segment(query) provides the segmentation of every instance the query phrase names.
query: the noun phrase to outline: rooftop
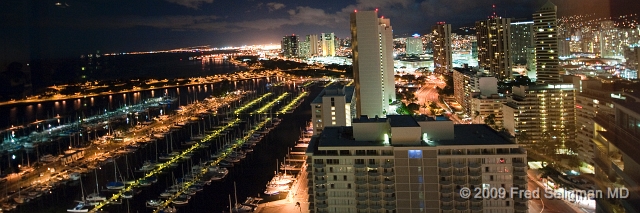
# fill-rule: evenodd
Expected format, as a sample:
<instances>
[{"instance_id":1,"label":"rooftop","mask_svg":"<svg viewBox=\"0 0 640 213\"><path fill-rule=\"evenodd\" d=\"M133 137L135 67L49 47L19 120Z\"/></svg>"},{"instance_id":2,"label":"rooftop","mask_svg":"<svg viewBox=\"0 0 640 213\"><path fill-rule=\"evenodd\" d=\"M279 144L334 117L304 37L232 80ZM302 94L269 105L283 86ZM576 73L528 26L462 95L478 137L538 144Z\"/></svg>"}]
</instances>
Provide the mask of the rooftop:
<instances>
[{"instance_id":1,"label":"rooftop","mask_svg":"<svg viewBox=\"0 0 640 213\"><path fill-rule=\"evenodd\" d=\"M322 97L327 96L345 96L346 102L347 103L351 103L354 95L353 95L355 91L355 87L353 86L346 86L341 84L337 84L335 83L329 86L328 86L324 89L321 92L312 102L312 104L318 104L322 103Z\"/></svg>"},{"instance_id":2,"label":"rooftop","mask_svg":"<svg viewBox=\"0 0 640 213\"><path fill-rule=\"evenodd\" d=\"M387 115L387 117L389 121L391 127L420 127L420 126L416 121L415 119L410 116L396 115Z\"/></svg>"},{"instance_id":3,"label":"rooftop","mask_svg":"<svg viewBox=\"0 0 640 213\"><path fill-rule=\"evenodd\" d=\"M421 146L448 146L471 145L498 145L515 144L499 133L492 129L488 126L483 124L471 124L467 125L454 125L454 140L449 140L435 141L427 143L423 142ZM352 127L325 127L322 133L311 140L307 153L311 152L311 153L319 147L336 147L359 146L386 146L382 141L355 141L353 135L353 131ZM392 146L394 146L392 137L390 140ZM400 123L406 122L402 118L399 122ZM393 122L394 117L390 117L390 121Z\"/></svg>"}]
</instances>

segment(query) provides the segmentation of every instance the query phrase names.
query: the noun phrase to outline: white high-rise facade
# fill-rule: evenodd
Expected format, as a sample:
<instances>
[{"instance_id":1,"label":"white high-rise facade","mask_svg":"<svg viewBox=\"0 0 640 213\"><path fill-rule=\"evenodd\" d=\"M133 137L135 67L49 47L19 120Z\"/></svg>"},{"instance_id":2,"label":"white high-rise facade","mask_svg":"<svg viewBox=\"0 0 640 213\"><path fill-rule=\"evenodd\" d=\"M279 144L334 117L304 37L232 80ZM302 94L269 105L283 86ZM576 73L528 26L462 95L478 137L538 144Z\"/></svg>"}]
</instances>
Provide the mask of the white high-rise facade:
<instances>
[{"instance_id":1,"label":"white high-rise facade","mask_svg":"<svg viewBox=\"0 0 640 213\"><path fill-rule=\"evenodd\" d=\"M321 36L321 44L322 56L335 56L336 54L335 36L334 33L322 33Z\"/></svg>"},{"instance_id":2,"label":"white high-rise facade","mask_svg":"<svg viewBox=\"0 0 640 213\"><path fill-rule=\"evenodd\" d=\"M318 35L316 34L306 35L306 41L310 42L309 43L309 56L311 57L320 55L318 53L318 42L319 44Z\"/></svg>"},{"instance_id":3,"label":"white high-rise facade","mask_svg":"<svg viewBox=\"0 0 640 213\"><path fill-rule=\"evenodd\" d=\"M383 117L390 112L389 107L390 102L395 101L395 92L393 64L393 41L392 28L388 19L378 17L377 11L356 11L350 16L351 27L353 58L353 68L356 87L357 106L357 116L366 115L371 117L378 116Z\"/></svg>"},{"instance_id":4,"label":"white high-rise facade","mask_svg":"<svg viewBox=\"0 0 640 213\"><path fill-rule=\"evenodd\" d=\"M536 75L538 83L557 83L562 82L561 77L563 73L559 64L558 51L557 12L557 7L550 0L537 11L533 15L534 22L533 26L534 32L534 37L536 56Z\"/></svg>"}]
</instances>

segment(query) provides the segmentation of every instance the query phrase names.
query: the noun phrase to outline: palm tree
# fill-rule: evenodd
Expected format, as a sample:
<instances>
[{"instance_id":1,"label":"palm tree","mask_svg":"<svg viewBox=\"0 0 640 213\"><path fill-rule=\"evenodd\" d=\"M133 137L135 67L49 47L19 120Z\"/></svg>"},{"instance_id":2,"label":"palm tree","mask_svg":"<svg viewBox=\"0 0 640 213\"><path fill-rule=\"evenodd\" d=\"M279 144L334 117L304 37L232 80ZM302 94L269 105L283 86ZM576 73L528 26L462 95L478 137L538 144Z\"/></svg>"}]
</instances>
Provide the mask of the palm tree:
<instances>
[{"instance_id":1,"label":"palm tree","mask_svg":"<svg viewBox=\"0 0 640 213\"><path fill-rule=\"evenodd\" d=\"M479 111L475 111L474 114L474 120L478 118L480 114ZM477 123L479 123L478 121Z\"/></svg>"},{"instance_id":2,"label":"palm tree","mask_svg":"<svg viewBox=\"0 0 640 213\"><path fill-rule=\"evenodd\" d=\"M422 108L420 109L426 110L428 107L426 103L422 103L424 104L420 106ZM423 113L426 114L426 112Z\"/></svg>"}]
</instances>

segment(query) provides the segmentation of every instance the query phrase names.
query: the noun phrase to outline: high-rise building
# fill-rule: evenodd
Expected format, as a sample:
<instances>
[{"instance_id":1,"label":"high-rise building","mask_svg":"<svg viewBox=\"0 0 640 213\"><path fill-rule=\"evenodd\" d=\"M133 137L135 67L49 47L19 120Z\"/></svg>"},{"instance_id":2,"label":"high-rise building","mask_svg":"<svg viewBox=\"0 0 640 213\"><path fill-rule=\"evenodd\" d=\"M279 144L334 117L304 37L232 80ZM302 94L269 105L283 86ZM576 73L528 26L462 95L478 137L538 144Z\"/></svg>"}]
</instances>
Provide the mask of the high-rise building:
<instances>
[{"instance_id":1,"label":"high-rise building","mask_svg":"<svg viewBox=\"0 0 640 213\"><path fill-rule=\"evenodd\" d=\"M528 63L527 59L528 55L528 49L533 47L533 21L525 21L521 22L515 22L511 23L510 27L511 47L511 59L513 65L524 65Z\"/></svg>"},{"instance_id":2,"label":"high-rise building","mask_svg":"<svg viewBox=\"0 0 640 213\"><path fill-rule=\"evenodd\" d=\"M557 7L551 1L547 1L540 9L533 14L534 23L533 27L534 31L534 37L536 56L536 77L538 83L557 83L562 82L561 76L564 74L559 64L558 49L557 14Z\"/></svg>"},{"instance_id":3,"label":"high-rise building","mask_svg":"<svg viewBox=\"0 0 640 213\"><path fill-rule=\"evenodd\" d=\"M419 55L423 54L423 46L422 39L418 36L420 35L416 35L413 37L407 38L406 41L406 55Z\"/></svg>"},{"instance_id":4,"label":"high-rise building","mask_svg":"<svg viewBox=\"0 0 640 213\"><path fill-rule=\"evenodd\" d=\"M596 213L624 212L640 212L640 187L638 179L640 175L640 134L640 110L637 106L639 105L640 96L636 93L624 93L626 100L614 100L614 111L613 116L605 114L598 113L593 120L595 121L592 140L595 145L595 149L594 167L597 189L605 191L610 190L619 189L623 187L628 190L627 198L621 199L596 199Z\"/></svg>"},{"instance_id":5,"label":"high-rise building","mask_svg":"<svg viewBox=\"0 0 640 213\"><path fill-rule=\"evenodd\" d=\"M353 120L352 127L328 127L319 135L312 138L306 152L309 164L308 185L309 200L312 212L438 212L453 210L467 212L478 211L523 213L528 211L528 200L517 195L503 199L461 199L458 191L463 187L474 189L501 187L507 189L515 188L527 190L527 155L526 150L513 143L485 125L472 124L468 125L454 125L452 121L421 117L416 118L406 115L390 115L386 118L369 118L365 117Z\"/></svg>"},{"instance_id":6,"label":"high-rise building","mask_svg":"<svg viewBox=\"0 0 640 213\"><path fill-rule=\"evenodd\" d=\"M537 65L536 60L536 52L534 47L530 47L532 48L527 48L527 65L526 63L527 71L527 76L529 77L531 81L535 81L537 79L536 74L536 69Z\"/></svg>"},{"instance_id":7,"label":"high-rise building","mask_svg":"<svg viewBox=\"0 0 640 213\"><path fill-rule=\"evenodd\" d=\"M335 56L336 50L336 44L335 37L334 33L322 33L321 36L321 46L322 56Z\"/></svg>"},{"instance_id":8,"label":"high-rise building","mask_svg":"<svg viewBox=\"0 0 640 213\"><path fill-rule=\"evenodd\" d=\"M432 27L433 56L434 64L434 72L440 74L445 75L449 75L452 71L452 58L451 35L451 25L443 22L439 22Z\"/></svg>"},{"instance_id":9,"label":"high-rise building","mask_svg":"<svg viewBox=\"0 0 640 213\"><path fill-rule=\"evenodd\" d=\"M299 57L302 58L309 58L310 56L310 50L311 46L309 41L300 41L299 44Z\"/></svg>"},{"instance_id":10,"label":"high-rise building","mask_svg":"<svg viewBox=\"0 0 640 213\"><path fill-rule=\"evenodd\" d=\"M497 87L497 79L493 76L487 76L481 72L477 72L469 70L461 69L456 68L453 73L454 87L454 97L457 102L462 106L463 110L467 116L471 116L475 114L473 110L472 103L473 98L483 96L488 97L498 94Z\"/></svg>"},{"instance_id":11,"label":"high-rise building","mask_svg":"<svg viewBox=\"0 0 640 213\"><path fill-rule=\"evenodd\" d=\"M333 126L351 126L352 117L353 119L356 113L355 94L355 87L351 86L346 86L338 84L334 84L325 88L311 103L312 115L312 122L314 135L321 133L324 127Z\"/></svg>"},{"instance_id":12,"label":"high-rise building","mask_svg":"<svg viewBox=\"0 0 640 213\"><path fill-rule=\"evenodd\" d=\"M316 34L306 35L306 41L308 41L310 46L309 53L310 57L317 56L319 55L318 48L319 44L318 35Z\"/></svg>"},{"instance_id":13,"label":"high-rise building","mask_svg":"<svg viewBox=\"0 0 640 213\"><path fill-rule=\"evenodd\" d=\"M501 81L512 78L511 48L511 35L510 30L511 18L493 17L486 20L478 21L475 23L478 45L478 64L484 73L495 76L499 80Z\"/></svg>"},{"instance_id":14,"label":"high-rise building","mask_svg":"<svg viewBox=\"0 0 640 213\"><path fill-rule=\"evenodd\" d=\"M576 143L579 147L577 151L576 151L581 162L584 162L590 165L594 165L594 151L596 150L595 145L592 141L593 136L595 131L593 118L597 115L608 115L613 116L614 112L612 94L614 94L613 84L608 83L606 84L597 79L582 80L582 88L576 97L576 120L577 122Z\"/></svg>"},{"instance_id":15,"label":"high-rise building","mask_svg":"<svg viewBox=\"0 0 640 213\"><path fill-rule=\"evenodd\" d=\"M515 136L519 143L532 145L546 140L550 141L554 140L557 141L558 148L566 142L575 140L576 118L576 109L575 104L576 90L573 84L557 83L555 84L541 84L530 86L521 86L513 87L512 95L507 97L507 103L503 105L504 128L511 134Z\"/></svg>"},{"instance_id":16,"label":"high-rise building","mask_svg":"<svg viewBox=\"0 0 640 213\"><path fill-rule=\"evenodd\" d=\"M294 35L290 35L292 36L283 36L283 38L281 44L281 50L284 56L288 58L292 57L296 57L299 55L298 36Z\"/></svg>"},{"instance_id":17,"label":"high-rise building","mask_svg":"<svg viewBox=\"0 0 640 213\"><path fill-rule=\"evenodd\" d=\"M351 13L350 20L352 44L354 77L356 86L357 108L357 115L380 116L385 116L389 111L390 102L395 101L396 97L395 92L395 83L393 65L393 46L392 28L388 19L378 17L377 11L358 11Z\"/></svg>"}]
</instances>

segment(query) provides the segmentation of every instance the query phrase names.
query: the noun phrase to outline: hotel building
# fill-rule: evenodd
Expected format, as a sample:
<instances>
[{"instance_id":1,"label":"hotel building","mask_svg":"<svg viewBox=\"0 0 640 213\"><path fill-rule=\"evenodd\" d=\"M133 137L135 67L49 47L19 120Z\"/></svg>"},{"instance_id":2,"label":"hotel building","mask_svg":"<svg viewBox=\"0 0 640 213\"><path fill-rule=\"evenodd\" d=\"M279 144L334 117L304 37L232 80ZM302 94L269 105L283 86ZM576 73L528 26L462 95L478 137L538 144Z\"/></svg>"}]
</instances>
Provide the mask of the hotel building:
<instances>
[{"instance_id":1,"label":"hotel building","mask_svg":"<svg viewBox=\"0 0 640 213\"><path fill-rule=\"evenodd\" d=\"M356 116L356 106L355 87L351 86L346 86L339 84L334 84L327 87L311 102L312 116L312 122L314 135L321 133L324 127L331 126L351 126L351 120Z\"/></svg>"},{"instance_id":2,"label":"hotel building","mask_svg":"<svg viewBox=\"0 0 640 213\"><path fill-rule=\"evenodd\" d=\"M392 28L388 19L378 17L377 11L356 11L350 15L350 22L352 39L353 61L354 78L356 87L357 105L357 115L379 116L382 117L390 113L389 107L390 103L396 100L393 63L393 41Z\"/></svg>"},{"instance_id":3,"label":"hotel building","mask_svg":"<svg viewBox=\"0 0 640 213\"><path fill-rule=\"evenodd\" d=\"M465 186L472 190L495 187L527 189L526 171L527 155L525 150L518 145L513 143L485 125L454 125L451 121L421 117L413 117L406 115L388 115L387 118L371 118L363 117L353 120L352 127L326 127L322 133L312 138L307 150L309 207L310 212L437 212L494 212L525 213L528 208L526 199L512 198L508 194L506 199L488 199L462 198L459 191Z\"/></svg>"}]
</instances>

